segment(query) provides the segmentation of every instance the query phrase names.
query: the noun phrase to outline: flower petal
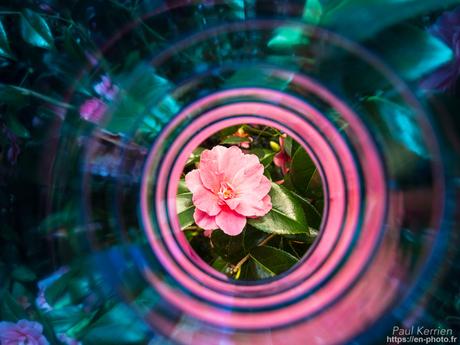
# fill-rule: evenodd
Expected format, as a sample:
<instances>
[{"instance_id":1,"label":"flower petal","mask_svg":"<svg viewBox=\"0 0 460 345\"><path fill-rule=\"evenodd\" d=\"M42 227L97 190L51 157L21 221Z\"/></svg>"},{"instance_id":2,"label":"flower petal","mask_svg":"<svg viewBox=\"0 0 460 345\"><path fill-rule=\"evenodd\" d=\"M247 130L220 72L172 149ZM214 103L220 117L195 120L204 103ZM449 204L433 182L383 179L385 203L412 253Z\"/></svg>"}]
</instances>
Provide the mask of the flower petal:
<instances>
[{"instance_id":1,"label":"flower petal","mask_svg":"<svg viewBox=\"0 0 460 345\"><path fill-rule=\"evenodd\" d=\"M202 188L193 193L192 201L195 206L199 209L203 211L212 216L217 215L221 210L219 203L219 197L208 190L204 188Z\"/></svg>"},{"instance_id":2,"label":"flower petal","mask_svg":"<svg viewBox=\"0 0 460 345\"><path fill-rule=\"evenodd\" d=\"M244 216L249 217L260 217L266 215L272 208L271 199L269 195L266 195L262 200L256 203L247 200L241 201L234 211Z\"/></svg>"},{"instance_id":3,"label":"flower petal","mask_svg":"<svg viewBox=\"0 0 460 345\"><path fill-rule=\"evenodd\" d=\"M218 229L218 227L215 221L215 216L210 216L206 213L196 208L193 216L195 221L198 226L206 230L213 230Z\"/></svg>"},{"instance_id":4,"label":"flower petal","mask_svg":"<svg viewBox=\"0 0 460 345\"><path fill-rule=\"evenodd\" d=\"M243 154L240 148L236 146L232 146L227 149L221 162L220 163L220 168L224 175L226 181L232 181L234 177L241 169L245 168L246 165L244 161L247 155Z\"/></svg>"},{"instance_id":5,"label":"flower petal","mask_svg":"<svg viewBox=\"0 0 460 345\"><path fill-rule=\"evenodd\" d=\"M271 182L267 177L263 175L259 179L258 183L251 186L245 186L245 188L238 187L238 194L240 199L245 200L252 202L260 200L268 194L271 188Z\"/></svg>"},{"instance_id":6,"label":"flower petal","mask_svg":"<svg viewBox=\"0 0 460 345\"><path fill-rule=\"evenodd\" d=\"M195 169L191 171L185 176L185 182L188 189L193 193L197 192L199 189L203 189L204 187L201 180L200 175L199 169Z\"/></svg>"},{"instance_id":7,"label":"flower petal","mask_svg":"<svg viewBox=\"0 0 460 345\"><path fill-rule=\"evenodd\" d=\"M216 217L216 222L218 226L222 231L228 235L233 236L240 234L243 230L246 224L246 218L238 213L227 208L224 208Z\"/></svg>"},{"instance_id":8,"label":"flower petal","mask_svg":"<svg viewBox=\"0 0 460 345\"><path fill-rule=\"evenodd\" d=\"M220 184L222 180L222 174L219 165L222 165L221 160L221 156L223 157L226 148L222 146L216 146L211 150L207 150L203 151L200 157L200 162L199 167L201 179L202 182L205 187L214 192L217 193L220 187Z\"/></svg>"}]
</instances>

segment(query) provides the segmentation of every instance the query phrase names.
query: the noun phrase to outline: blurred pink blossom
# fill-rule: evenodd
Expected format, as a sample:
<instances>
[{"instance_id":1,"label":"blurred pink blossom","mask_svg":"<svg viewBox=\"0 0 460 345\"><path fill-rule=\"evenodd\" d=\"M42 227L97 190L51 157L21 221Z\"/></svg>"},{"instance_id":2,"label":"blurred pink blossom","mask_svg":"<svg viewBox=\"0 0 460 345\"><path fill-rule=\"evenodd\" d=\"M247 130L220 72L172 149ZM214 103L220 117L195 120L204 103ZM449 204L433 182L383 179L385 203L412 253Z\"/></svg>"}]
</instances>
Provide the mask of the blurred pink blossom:
<instances>
[{"instance_id":1,"label":"blurred pink blossom","mask_svg":"<svg viewBox=\"0 0 460 345\"><path fill-rule=\"evenodd\" d=\"M47 288L51 286L55 282L63 275L69 271L69 269L67 266L63 266L53 273L47 277L38 282L38 288L39 292L35 301L37 307L42 310L49 311L54 310L48 302L47 302L45 293Z\"/></svg>"},{"instance_id":2,"label":"blurred pink blossom","mask_svg":"<svg viewBox=\"0 0 460 345\"><path fill-rule=\"evenodd\" d=\"M263 175L264 169L257 156L252 154L245 154L236 146L228 147L216 146L211 150L206 150L201 153L199 168L188 173L185 178L187 187L193 194L192 200L195 207L194 219L198 226L206 230L222 229L226 234L234 236L241 233L246 224L246 218L262 217L272 209L269 193L272 183Z\"/></svg>"},{"instance_id":3,"label":"blurred pink blossom","mask_svg":"<svg viewBox=\"0 0 460 345\"><path fill-rule=\"evenodd\" d=\"M65 333L62 333L58 334L58 339L62 342L67 345L81 345L83 344L79 341L75 339L70 337L66 334Z\"/></svg>"},{"instance_id":4,"label":"blurred pink blossom","mask_svg":"<svg viewBox=\"0 0 460 345\"><path fill-rule=\"evenodd\" d=\"M439 38L450 47L452 48L454 54L454 58L452 62L440 68L421 82L421 87L425 89L444 91L454 88L460 75L460 7L452 11L446 12L440 16L437 20L429 29L429 33Z\"/></svg>"},{"instance_id":5,"label":"blurred pink blossom","mask_svg":"<svg viewBox=\"0 0 460 345\"><path fill-rule=\"evenodd\" d=\"M26 320L21 320L16 323L8 322L0 322L0 345L16 345L20 344L37 345L48 345L49 343L46 339L42 334L43 326L39 323Z\"/></svg>"},{"instance_id":6,"label":"blurred pink blossom","mask_svg":"<svg viewBox=\"0 0 460 345\"><path fill-rule=\"evenodd\" d=\"M92 122L96 124L100 123L107 109L107 105L100 100L96 98L92 98L84 102L80 109L80 116L84 119L88 121Z\"/></svg>"},{"instance_id":7,"label":"blurred pink blossom","mask_svg":"<svg viewBox=\"0 0 460 345\"><path fill-rule=\"evenodd\" d=\"M107 76L105 75L101 77L101 81L94 86L94 90L99 96L104 97L108 100L113 100L116 96L117 95L119 90L117 86L112 84L111 79Z\"/></svg>"}]
</instances>

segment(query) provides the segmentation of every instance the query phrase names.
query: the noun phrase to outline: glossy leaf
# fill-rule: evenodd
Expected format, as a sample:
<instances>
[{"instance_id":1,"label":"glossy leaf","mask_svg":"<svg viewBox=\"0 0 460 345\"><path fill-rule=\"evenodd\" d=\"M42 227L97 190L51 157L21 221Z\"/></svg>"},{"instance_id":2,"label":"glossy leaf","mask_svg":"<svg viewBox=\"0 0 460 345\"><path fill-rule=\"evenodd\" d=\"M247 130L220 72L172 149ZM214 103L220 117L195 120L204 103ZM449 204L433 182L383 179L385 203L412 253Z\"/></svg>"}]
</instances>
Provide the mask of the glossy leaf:
<instances>
[{"instance_id":1,"label":"glossy leaf","mask_svg":"<svg viewBox=\"0 0 460 345\"><path fill-rule=\"evenodd\" d=\"M212 264L212 267L218 271L224 273L229 273L231 268L231 266L220 256L216 258Z\"/></svg>"},{"instance_id":2,"label":"glossy leaf","mask_svg":"<svg viewBox=\"0 0 460 345\"><path fill-rule=\"evenodd\" d=\"M245 256L245 249L243 245L243 233L236 236L232 236L226 235L223 231L219 230L212 231L211 240L212 244L215 252L227 262L235 263Z\"/></svg>"},{"instance_id":3,"label":"glossy leaf","mask_svg":"<svg viewBox=\"0 0 460 345\"><path fill-rule=\"evenodd\" d=\"M8 321L15 322L21 319L26 318L26 313L22 307L18 303L11 295L7 290L4 290L1 296L0 309L0 319L3 321Z\"/></svg>"},{"instance_id":4,"label":"glossy leaf","mask_svg":"<svg viewBox=\"0 0 460 345\"><path fill-rule=\"evenodd\" d=\"M51 30L46 21L43 17L36 13L27 9L22 13L20 22L21 32L22 38L28 43L34 46L48 49L54 46L53 40L53 36Z\"/></svg>"},{"instance_id":5,"label":"glossy leaf","mask_svg":"<svg viewBox=\"0 0 460 345\"><path fill-rule=\"evenodd\" d=\"M56 307L60 307L66 303L69 298L68 287L74 277L74 273L70 271L64 274L47 288L46 288L45 292L45 296L46 300L51 306Z\"/></svg>"},{"instance_id":6,"label":"glossy leaf","mask_svg":"<svg viewBox=\"0 0 460 345\"><path fill-rule=\"evenodd\" d=\"M248 219L248 224L262 231L278 234L288 234L303 233L308 231L308 224L301 205L298 200L294 197L290 191L283 187L272 182L272 187L269 194L271 198L272 206L272 210L266 215L262 217L254 219Z\"/></svg>"},{"instance_id":7,"label":"glossy leaf","mask_svg":"<svg viewBox=\"0 0 460 345\"><path fill-rule=\"evenodd\" d=\"M180 179L178 185L178 189L177 194L190 193L190 192L187 187L185 181L185 179Z\"/></svg>"},{"instance_id":8,"label":"glossy leaf","mask_svg":"<svg viewBox=\"0 0 460 345\"><path fill-rule=\"evenodd\" d=\"M256 229L249 225L248 224L243 232L243 238L242 242L244 249L244 254L248 253L251 249L259 245L263 241L269 237L270 235L265 232Z\"/></svg>"},{"instance_id":9,"label":"glossy leaf","mask_svg":"<svg viewBox=\"0 0 460 345\"><path fill-rule=\"evenodd\" d=\"M243 143L250 142L250 141L247 137L231 136L226 138L221 141L221 144L228 144L230 145Z\"/></svg>"},{"instance_id":10,"label":"glossy leaf","mask_svg":"<svg viewBox=\"0 0 460 345\"><path fill-rule=\"evenodd\" d=\"M200 160L201 153L206 149L202 147L197 147L192 153L188 159L187 160L185 165L187 166L193 164L198 163Z\"/></svg>"},{"instance_id":11,"label":"glossy leaf","mask_svg":"<svg viewBox=\"0 0 460 345\"><path fill-rule=\"evenodd\" d=\"M307 190L308 184L312 176L316 169L316 167L314 163L308 154L303 147L299 147L294 154L292 158L290 172L289 172L291 180L295 188L301 195L305 195Z\"/></svg>"},{"instance_id":12,"label":"glossy leaf","mask_svg":"<svg viewBox=\"0 0 460 345\"><path fill-rule=\"evenodd\" d=\"M121 303L111 309L91 325L81 340L85 344L105 344L109 345L128 344L133 344L144 343L147 335L149 334L148 328L139 316L135 314L132 310L123 304Z\"/></svg>"},{"instance_id":13,"label":"glossy leaf","mask_svg":"<svg viewBox=\"0 0 460 345\"><path fill-rule=\"evenodd\" d=\"M9 58L13 58L11 52L10 46L9 44L7 35L3 25L1 21L0 22L0 56L1 56Z\"/></svg>"},{"instance_id":14,"label":"glossy leaf","mask_svg":"<svg viewBox=\"0 0 460 345\"><path fill-rule=\"evenodd\" d=\"M294 265L298 262L298 259L292 255L282 250L273 247L267 246L261 246L253 249L250 254L253 259L266 270L274 273L275 274L279 274L284 272L290 269Z\"/></svg>"},{"instance_id":15,"label":"glossy leaf","mask_svg":"<svg viewBox=\"0 0 460 345\"><path fill-rule=\"evenodd\" d=\"M408 80L416 80L446 63L448 63L453 57L453 52L444 42L425 31L414 26L404 25L400 25L390 29L373 39L371 45L372 49L402 77ZM386 48L391 45L391 49Z\"/></svg>"},{"instance_id":16,"label":"glossy leaf","mask_svg":"<svg viewBox=\"0 0 460 345\"><path fill-rule=\"evenodd\" d=\"M14 268L12 273L12 277L16 280L22 282L31 282L35 280L37 278L35 273L31 270L25 266L19 266L15 268Z\"/></svg>"},{"instance_id":17,"label":"glossy leaf","mask_svg":"<svg viewBox=\"0 0 460 345\"><path fill-rule=\"evenodd\" d=\"M306 0L306 3L304 8L304 12L302 17L303 21L309 24L318 24L320 21L322 15L323 9L320 0Z\"/></svg>"},{"instance_id":18,"label":"glossy leaf","mask_svg":"<svg viewBox=\"0 0 460 345\"><path fill-rule=\"evenodd\" d=\"M321 175L319 174L318 170L315 170L308 184L307 189L307 195L308 197L319 212L323 212L323 208L317 205L318 201L323 200L324 198L323 183L321 179Z\"/></svg>"},{"instance_id":19,"label":"glossy leaf","mask_svg":"<svg viewBox=\"0 0 460 345\"><path fill-rule=\"evenodd\" d=\"M176 205L177 211L180 225L182 230L193 224L194 220L193 216L195 208L192 201L192 193L188 192L188 193L177 194Z\"/></svg>"},{"instance_id":20,"label":"glossy leaf","mask_svg":"<svg viewBox=\"0 0 460 345\"><path fill-rule=\"evenodd\" d=\"M193 236L190 241L190 243L192 247L199 256L205 261L209 263L213 261L216 258L217 254L214 249L211 245L211 241L201 233L201 234L197 236Z\"/></svg>"},{"instance_id":21,"label":"glossy leaf","mask_svg":"<svg viewBox=\"0 0 460 345\"><path fill-rule=\"evenodd\" d=\"M253 281L257 280L270 278L275 276L276 274L255 260L254 258L250 257L248 261L245 262L241 268L239 279L242 280L246 280Z\"/></svg>"},{"instance_id":22,"label":"glossy leaf","mask_svg":"<svg viewBox=\"0 0 460 345\"><path fill-rule=\"evenodd\" d=\"M21 138L29 138L30 134L28 130L22 125L18 118L14 115L10 115L7 119L7 125L10 130L17 136Z\"/></svg>"},{"instance_id":23,"label":"glossy leaf","mask_svg":"<svg viewBox=\"0 0 460 345\"><path fill-rule=\"evenodd\" d=\"M241 126L237 125L235 126L233 126L227 127L219 131L219 136L221 140L225 139L225 138L234 134Z\"/></svg>"},{"instance_id":24,"label":"glossy leaf","mask_svg":"<svg viewBox=\"0 0 460 345\"><path fill-rule=\"evenodd\" d=\"M299 146L299 144L293 140L293 138L289 136L287 136L284 140L284 149L287 154L288 154L291 158Z\"/></svg>"},{"instance_id":25,"label":"glossy leaf","mask_svg":"<svg viewBox=\"0 0 460 345\"><path fill-rule=\"evenodd\" d=\"M425 0L421 1L417 0L399 0L395 1L381 0L344 0L337 3L335 7L329 7L324 16L322 22L326 27L330 28L344 36L357 40L363 40L369 38L386 28L408 19L442 9L454 4L458 4L459 0Z\"/></svg>"},{"instance_id":26,"label":"glossy leaf","mask_svg":"<svg viewBox=\"0 0 460 345\"><path fill-rule=\"evenodd\" d=\"M261 148L256 148L251 150L251 153L257 155L260 161L260 163L266 167L270 164L271 164L276 153L270 150Z\"/></svg>"},{"instance_id":27,"label":"glossy leaf","mask_svg":"<svg viewBox=\"0 0 460 345\"><path fill-rule=\"evenodd\" d=\"M289 84L290 80L287 81L278 77L275 75L266 73L254 67L250 66L245 66L243 65L234 72L232 76L225 81L225 87L231 88L232 87L257 86L267 88L271 88L280 90L284 90Z\"/></svg>"},{"instance_id":28,"label":"glossy leaf","mask_svg":"<svg viewBox=\"0 0 460 345\"><path fill-rule=\"evenodd\" d=\"M52 324L54 330L58 333L66 332L86 317L90 317L83 311L81 307L77 306L68 306L61 308L55 308L47 313L46 316Z\"/></svg>"},{"instance_id":29,"label":"glossy leaf","mask_svg":"<svg viewBox=\"0 0 460 345\"><path fill-rule=\"evenodd\" d=\"M401 145L402 145L408 150L422 157L428 157L428 149L423 142L423 134L417 122L417 118L413 111L409 108L382 97L375 96L368 98L366 106L373 106L376 113L386 126L388 131L390 131Z\"/></svg>"},{"instance_id":30,"label":"glossy leaf","mask_svg":"<svg viewBox=\"0 0 460 345\"><path fill-rule=\"evenodd\" d=\"M298 27L290 25L291 26L283 26L276 29L273 36L268 43L268 47L275 49L285 49L294 47L300 45L305 45L309 43L309 39L304 32L302 27Z\"/></svg>"},{"instance_id":31,"label":"glossy leaf","mask_svg":"<svg viewBox=\"0 0 460 345\"><path fill-rule=\"evenodd\" d=\"M301 204L305 213L309 226L315 229L319 229L321 222L322 216L321 212L317 209L313 203L306 199L306 198L294 193L293 194Z\"/></svg>"},{"instance_id":32,"label":"glossy leaf","mask_svg":"<svg viewBox=\"0 0 460 345\"><path fill-rule=\"evenodd\" d=\"M163 123L173 116L179 106L171 96L166 95L172 86L168 80L162 77L150 66L143 64L139 64L134 71L129 71L120 75L117 81L120 88L124 91L111 108L112 113L109 121L106 126L108 131L123 133L131 131L140 122L144 131L155 134L161 130Z\"/></svg>"}]
</instances>

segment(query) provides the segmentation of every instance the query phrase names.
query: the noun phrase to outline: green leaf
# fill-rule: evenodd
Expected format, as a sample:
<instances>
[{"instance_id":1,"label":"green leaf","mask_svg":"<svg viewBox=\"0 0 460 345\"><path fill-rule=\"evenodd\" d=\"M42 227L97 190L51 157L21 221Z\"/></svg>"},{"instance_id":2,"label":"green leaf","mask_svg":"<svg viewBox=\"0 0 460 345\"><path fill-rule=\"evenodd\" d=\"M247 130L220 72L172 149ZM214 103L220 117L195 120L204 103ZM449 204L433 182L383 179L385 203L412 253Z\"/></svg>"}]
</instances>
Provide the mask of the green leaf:
<instances>
[{"instance_id":1,"label":"green leaf","mask_svg":"<svg viewBox=\"0 0 460 345\"><path fill-rule=\"evenodd\" d=\"M239 279L242 280L254 281L257 280L270 278L275 276L276 274L265 267L254 259L251 256L249 260L248 260L242 265L240 274Z\"/></svg>"},{"instance_id":2,"label":"green leaf","mask_svg":"<svg viewBox=\"0 0 460 345\"><path fill-rule=\"evenodd\" d=\"M271 150L266 149L262 148L255 148L251 150L251 153L257 155L260 161L260 163L266 167L270 164L271 164L276 153Z\"/></svg>"},{"instance_id":3,"label":"green leaf","mask_svg":"<svg viewBox=\"0 0 460 345\"><path fill-rule=\"evenodd\" d=\"M30 134L28 130L22 125L18 118L14 115L10 115L7 119L7 125L10 130L17 136L21 138L29 138Z\"/></svg>"},{"instance_id":4,"label":"green leaf","mask_svg":"<svg viewBox=\"0 0 460 345\"><path fill-rule=\"evenodd\" d=\"M116 101L110 108L111 111L113 111L110 117L109 122L105 125L105 129L111 132L118 133L123 133L128 132L133 130L135 124L139 122L146 113L146 106L139 101L134 98L128 93L127 94L123 94L121 98ZM151 130L155 129L151 122L156 120L153 118L145 118L144 121L149 121L150 129Z\"/></svg>"},{"instance_id":5,"label":"green leaf","mask_svg":"<svg viewBox=\"0 0 460 345\"><path fill-rule=\"evenodd\" d=\"M54 46L53 40L53 36L49 27L45 19L38 14L30 10L27 9L22 13L20 22L21 32L22 38L28 43L32 45L37 47L49 49Z\"/></svg>"},{"instance_id":6,"label":"green leaf","mask_svg":"<svg viewBox=\"0 0 460 345\"><path fill-rule=\"evenodd\" d=\"M38 228L39 231L48 233L48 234L63 228L71 228L77 226L77 217L76 210L75 206L73 202L69 202L68 204L61 208L61 211L52 213L44 219L41 223Z\"/></svg>"},{"instance_id":7,"label":"green leaf","mask_svg":"<svg viewBox=\"0 0 460 345\"><path fill-rule=\"evenodd\" d=\"M12 59L13 58L7 36L6 32L3 25L1 21L0 22L0 56L1 56Z\"/></svg>"},{"instance_id":8,"label":"green leaf","mask_svg":"<svg viewBox=\"0 0 460 345\"><path fill-rule=\"evenodd\" d=\"M186 179L180 179L179 181L177 194L190 193L190 192L186 185L185 180Z\"/></svg>"},{"instance_id":9,"label":"green leaf","mask_svg":"<svg viewBox=\"0 0 460 345\"><path fill-rule=\"evenodd\" d=\"M51 322L54 329L57 333L61 333L66 332L86 317L89 317L89 315L83 311L81 307L77 306L68 306L61 308L56 308L46 313L47 319Z\"/></svg>"},{"instance_id":10,"label":"green leaf","mask_svg":"<svg viewBox=\"0 0 460 345\"><path fill-rule=\"evenodd\" d=\"M291 158L299 146L298 143L295 142L292 137L288 136L284 139L284 149L287 154L288 154Z\"/></svg>"},{"instance_id":11,"label":"green leaf","mask_svg":"<svg viewBox=\"0 0 460 345\"><path fill-rule=\"evenodd\" d=\"M316 169L316 167L314 163L308 154L303 147L299 147L294 154L292 158L291 167L289 174L292 182L295 188L301 195L305 195L309 182L312 176Z\"/></svg>"},{"instance_id":12,"label":"green leaf","mask_svg":"<svg viewBox=\"0 0 460 345\"><path fill-rule=\"evenodd\" d=\"M143 64L139 64L134 71L129 71L121 75L117 79L117 83L124 92L120 93L120 97L112 104L111 109L112 113L109 121L106 125L107 130L113 132L125 133L133 130L140 123L141 127L143 131L155 135L160 131L164 124L173 116L174 116L180 107L176 100L167 93L173 86L168 80L162 77L150 66Z\"/></svg>"},{"instance_id":13,"label":"green leaf","mask_svg":"<svg viewBox=\"0 0 460 345\"><path fill-rule=\"evenodd\" d=\"M294 196L301 204L305 213L310 228L319 229L321 222L322 218L322 214L321 213L310 201L303 197L295 193L293 193Z\"/></svg>"},{"instance_id":14,"label":"green leaf","mask_svg":"<svg viewBox=\"0 0 460 345\"><path fill-rule=\"evenodd\" d=\"M221 141L221 144L228 144L230 145L243 143L250 142L250 141L247 137L231 136L226 138Z\"/></svg>"},{"instance_id":15,"label":"green leaf","mask_svg":"<svg viewBox=\"0 0 460 345\"><path fill-rule=\"evenodd\" d=\"M85 55L84 49L82 46L82 38L78 36L77 30L72 26L67 27L63 33L64 37L64 48L67 53L74 59L78 61L86 61L87 57Z\"/></svg>"},{"instance_id":16,"label":"green leaf","mask_svg":"<svg viewBox=\"0 0 460 345\"><path fill-rule=\"evenodd\" d=\"M245 6L245 1L243 0L230 0L225 2L225 4L231 8L233 14L236 18L240 20L244 20L246 16Z\"/></svg>"},{"instance_id":17,"label":"green leaf","mask_svg":"<svg viewBox=\"0 0 460 345\"><path fill-rule=\"evenodd\" d=\"M212 232L211 239L212 244L214 248L214 252L225 260L226 262L235 263L237 262L246 255L244 246L243 245L243 233L236 236L232 236L226 235L223 231L217 230Z\"/></svg>"},{"instance_id":18,"label":"green leaf","mask_svg":"<svg viewBox=\"0 0 460 345\"><path fill-rule=\"evenodd\" d=\"M68 289L69 285L74 277L74 272L70 271L65 273L50 286L45 290L45 296L46 300L51 306L56 307L60 307L70 301L70 298Z\"/></svg>"},{"instance_id":19,"label":"green leaf","mask_svg":"<svg viewBox=\"0 0 460 345\"><path fill-rule=\"evenodd\" d=\"M287 88L291 81L289 78L289 80L283 79L272 73L267 72L256 68L252 66L248 65L249 66L243 66L231 75L225 82L224 86L227 88L234 88L248 86L261 87L275 89L279 90L283 90ZM250 126L244 126L245 130L251 134Z\"/></svg>"},{"instance_id":20,"label":"green leaf","mask_svg":"<svg viewBox=\"0 0 460 345\"><path fill-rule=\"evenodd\" d=\"M194 164L200 161L200 157L202 152L207 149L201 147L197 147L192 153L188 159L185 165L187 166L193 164Z\"/></svg>"},{"instance_id":21,"label":"green leaf","mask_svg":"<svg viewBox=\"0 0 460 345\"><path fill-rule=\"evenodd\" d=\"M375 116L379 118L387 128L387 129L405 149L423 157L428 158L429 154L429 150L424 143L422 130L420 128L417 123L417 115L409 108L384 98L375 96L368 98L366 103L364 105L374 111ZM393 157L389 161L393 161Z\"/></svg>"},{"instance_id":22,"label":"green leaf","mask_svg":"<svg viewBox=\"0 0 460 345\"><path fill-rule=\"evenodd\" d=\"M248 224L264 232L280 234L282 235L287 234L303 233L308 232L308 224L302 206L289 190L272 182L272 187L269 194L271 198L272 208L268 214L262 217L253 219L248 219Z\"/></svg>"},{"instance_id":23,"label":"green leaf","mask_svg":"<svg viewBox=\"0 0 460 345\"><path fill-rule=\"evenodd\" d=\"M195 208L192 201L192 193L188 192L186 193L178 194L176 200L176 206L180 225L182 230L193 224L194 220L193 216Z\"/></svg>"},{"instance_id":24,"label":"green leaf","mask_svg":"<svg viewBox=\"0 0 460 345\"><path fill-rule=\"evenodd\" d=\"M340 34L355 40L363 40L372 37L379 31L408 19L417 17L459 3L459 0L395 0L391 1L387 0L344 0L339 2L337 6L328 9L323 17L322 22L325 26Z\"/></svg>"},{"instance_id":25,"label":"green leaf","mask_svg":"<svg viewBox=\"0 0 460 345\"><path fill-rule=\"evenodd\" d=\"M27 317L27 315L23 308L20 306L7 290L4 290L2 295L0 307L0 320L15 322L19 320Z\"/></svg>"},{"instance_id":26,"label":"green leaf","mask_svg":"<svg viewBox=\"0 0 460 345\"><path fill-rule=\"evenodd\" d=\"M146 338L150 332L148 328L141 318L129 308L125 305L120 303L111 309L92 324L86 333L80 340L85 344L104 344L108 345L129 344L137 344L146 342Z\"/></svg>"},{"instance_id":27,"label":"green leaf","mask_svg":"<svg viewBox=\"0 0 460 345\"><path fill-rule=\"evenodd\" d=\"M19 266L15 268L14 268L12 273L12 277L16 280L22 282L31 282L36 280L37 278L34 272L25 266Z\"/></svg>"},{"instance_id":28,"label":"green leaf","mask_svg":"<svg viewBox=\"0 0 460 345\"><path fill-rule=\"evenodd\" d=\"M221 139L222 140L229 136L233 135L241 126L240 125L237 125L233 126L227 127L219 131L219 136Z\"/></svg>"},{"instance_id":29,"label":"green leaf","mask_svg":"<svg viewBox=\"0 0 460 345\"><path fill-rule=\"evenodd\" d=\"M292 255L282 250L273 247L267 246L261 246L259 247L255 247L250 253L252 258L260 265L266 269L266 270L275 274L279 274L284 272L288 270L298 262L298 259Z\"/></svg>"},{"instance_id":30,"label":"green leaf","mask_svg":"<svg viewBox=\"0 0 460 345\"><path fill-rule=\"evenodd\" d=\"M244 253L247 254L253 248L257 246L264 240L268 237L271 236L266 233L267 232L260 231L256 229L249 225L248 224L243 232L243 241Z\"/></svg>"},{"instance_id":31,"label":"green leaf","mask_svg":"<svg viewBox=\"0 0 460 345\"><path fill-rule=\"evenodd\" d=\"M374 41L375 50L385 62L392 66L399 75L408 80L416 80L446 63L450 61L453 57L453 52L443 41L416 27L407 25L401 25L386 31L377 37ZM385 48L391 46L391 49L383 49Z\"/></svg>"},{"instance_id":32,"label":"green leaf","mask_svg":"<svg viewBox=\"0 0 460 345\"><path fill-rule=\"evenodd\" d=\"M322 15L323 9L320 0L307 0L305 5L303 14L302 18L304 22L315 25L319 23Z\"/></svg>"},{"instance_id":33,"label":"green leaf","mask_svg":"<svg viewBox=\"0 0 460 345\"><path fill-rule=\"evenodd\" d=\"M212 264L212 267L218 271L223 273L227 273L230 271L231 267L232 266L221 257L220 256L216 258Z\"/></svg>"},{"instance_id":34,"label":"green leaf","mask_svg":"<svg viewBox=\"0 0 460 345\"><path fill-rule=\"evenodd\" d=\"M274 49L282 49L291 48L300 45L305 45L309 43L309 39L304 32L302 27L299 27L290 25L288 26L283 26L275 29L273 36L268 43L267 46Z\"/></svg>"}]
</instances>

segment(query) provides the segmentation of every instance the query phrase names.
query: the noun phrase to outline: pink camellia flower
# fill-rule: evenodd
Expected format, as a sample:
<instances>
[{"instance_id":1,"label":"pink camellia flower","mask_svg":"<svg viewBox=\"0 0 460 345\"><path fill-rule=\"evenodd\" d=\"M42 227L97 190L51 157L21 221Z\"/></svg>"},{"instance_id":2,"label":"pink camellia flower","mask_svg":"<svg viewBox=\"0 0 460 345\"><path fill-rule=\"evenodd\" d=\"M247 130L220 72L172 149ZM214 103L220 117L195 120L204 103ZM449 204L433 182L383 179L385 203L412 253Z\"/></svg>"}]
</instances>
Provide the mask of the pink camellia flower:
<instances>
[{"instance_id":1,"label":"pink camellia flower","mask_svg":"<svg viewBox=\"0 0 460 345\"><path fill-rule=\"evenodd\" d=\"M8 322L0 322L0 345L16 345L20 344L37 345L48 345L49 343L46 339L42 334L43 326L39 323L26 320L21 320L16 323Z\"/></svg>"},{"instance_id":2,"label":"pink camellia flower","mask_svg":"<svg viewBox=\"0 0 460 345\"><path fill-rule=\"evenodd\" d=\"M102 120L103 116L107 109L107 105L97 98L93 98L86 101L80 108L80 114L82 118L93 123L98 124Z\"/></svg>"},{"instance_id":3,"label":"pink camellia flower","mask_svg":"<svg viewBox=\"0 0 460 345\"><path fill-rule=\"evenodd\" d=\"M202 152L198 169L193 170L186 175L185 179L187 187L193 194L192 200L195 207L194 218L197 225L206 230L215 230L220 228L226 234L234 236L241 233L246 224L246 219L260 217L268 213L272 208L270 196L268 194L271 188L271 182L263 175L264 169L257 156L252 154L245 154L236 146L228 147L216 146L211 150L206 150Z\"/></svg>"},{"instance_id":4,"label":"pink camellia flower","mask_svg":"<svg viewBox=\"0 0 460 345\"><path fill-rule=\"evenodd\" d=\"M437 20L429 29L429 33L439 38L453 50L454 58L452 62L443 66L421 82L421 87L425 89L444 91L454 88L460 75L460 6L458 8L452 11L446 12L440 16Z\"/></svg>"}]
</instances>

